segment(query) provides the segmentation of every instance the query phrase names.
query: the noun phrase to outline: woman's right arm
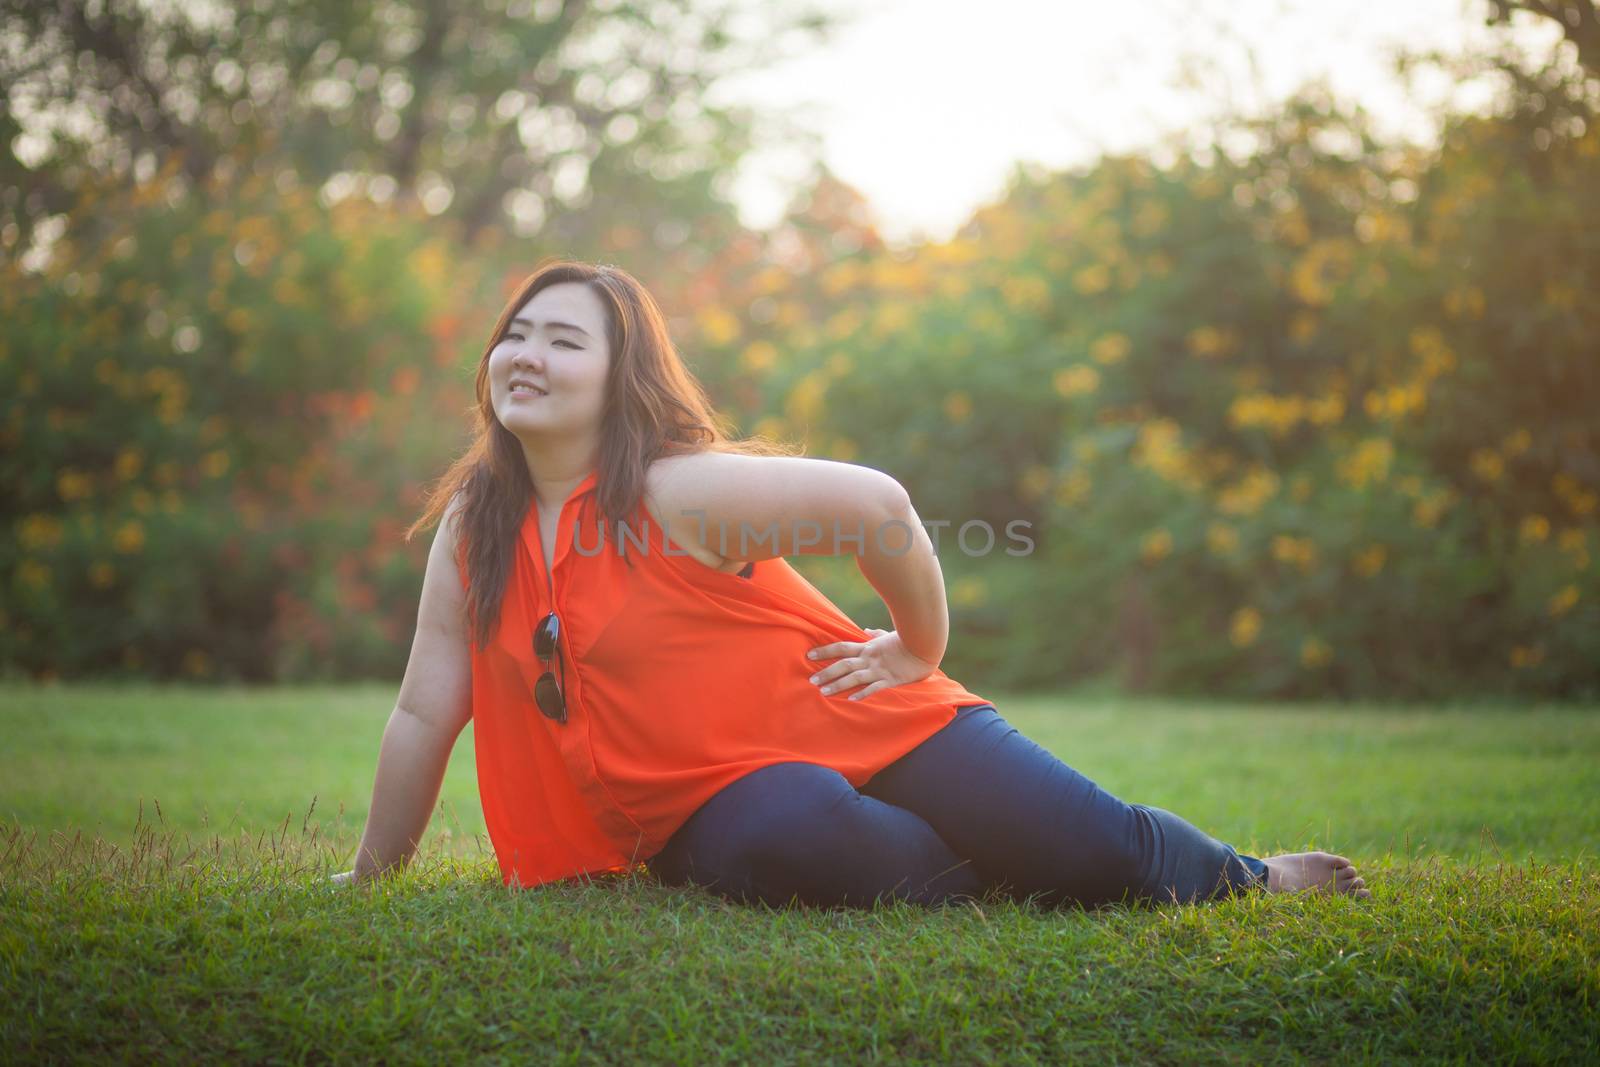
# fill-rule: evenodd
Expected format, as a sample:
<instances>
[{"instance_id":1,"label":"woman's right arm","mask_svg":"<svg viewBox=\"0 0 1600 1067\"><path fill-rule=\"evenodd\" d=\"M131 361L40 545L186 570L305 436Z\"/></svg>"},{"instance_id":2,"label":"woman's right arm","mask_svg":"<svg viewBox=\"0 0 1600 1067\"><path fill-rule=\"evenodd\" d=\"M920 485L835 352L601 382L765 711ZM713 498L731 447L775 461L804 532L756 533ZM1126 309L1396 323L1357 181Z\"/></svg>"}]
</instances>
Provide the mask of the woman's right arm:
<instances>
[{"instance_id":1,"label":"woman's right arm","mask_svg":"<svg viewBox=\"0 0 1600 1067\"><path fill-rule=\"evenodd\" d=\"M471 716L471 670L465 600L456 563L456 506L448 508L431 547L423 583L416 632L397 701L383 734L370 809L353 870L333 877L335 883L363 882L391 868L404 865L413 857L430 819L453 745Z\"/></svg>"}]
</instances>

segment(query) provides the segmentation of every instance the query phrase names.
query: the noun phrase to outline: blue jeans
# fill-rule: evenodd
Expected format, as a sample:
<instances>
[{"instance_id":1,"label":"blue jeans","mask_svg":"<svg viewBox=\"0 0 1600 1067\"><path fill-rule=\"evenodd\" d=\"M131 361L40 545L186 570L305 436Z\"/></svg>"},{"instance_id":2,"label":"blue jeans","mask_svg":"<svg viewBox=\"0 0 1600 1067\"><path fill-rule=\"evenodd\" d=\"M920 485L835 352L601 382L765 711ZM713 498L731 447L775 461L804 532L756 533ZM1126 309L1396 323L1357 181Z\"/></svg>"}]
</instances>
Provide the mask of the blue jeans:
<instances>
[{"instance_id":1,"label":"blue jeans","mask_svg":"<svg viewBox=\"0 0 1600 1067\"><path fill-rule=\"evenodd\" d=\"M665 885L697 884L732 900L864 907L890 897L924 905L980 896L990 889L1049 905L1076 903L1088 907L1135 899L1155 902L1209 900L1264 887L1267 868L1164 809L1123 802L1008 725L991 704L962 706L952 721L856 790L840 773L815 763L791 762L765 766L724 787L689 818L646 866Z\"/></svg>"}]
</instances>

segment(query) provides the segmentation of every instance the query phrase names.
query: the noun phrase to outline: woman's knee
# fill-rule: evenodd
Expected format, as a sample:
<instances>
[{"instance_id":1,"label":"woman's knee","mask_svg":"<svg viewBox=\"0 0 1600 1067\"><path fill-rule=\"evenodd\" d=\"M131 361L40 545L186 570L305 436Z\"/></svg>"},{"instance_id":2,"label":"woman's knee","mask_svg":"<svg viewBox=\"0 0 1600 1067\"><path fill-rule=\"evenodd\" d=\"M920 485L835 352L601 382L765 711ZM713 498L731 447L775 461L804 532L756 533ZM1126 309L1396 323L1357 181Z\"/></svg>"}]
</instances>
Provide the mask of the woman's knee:
<instances>
[{"instance_id":1,"label":"woman's knee","mask_svg":"<svg viewBox=\"0 0 1600 1067\"><path fill-rule=\"evenodd\" d=\"M850 828L859 794L842 775L828 767L806 763L784 763L770 766L753 773L761 777L750 794L740 798L745 811L734 827L728 850L750 864L800 859L821 848Z\"/></svg>"},{"instance_id":2,"label":"woman's knee","mask_svg":"<svg viewBox=\"0 0 1600 1067\"><path fill-rule=\"evenodd\" d=\"M820 765L794 762L763 766L735 781L718 793L685 824L656 861L664 874L677 873L677 880L735 888L748 885L753 873L810 850L808 842L840 825L835 815L856 793L842 774Z\"/></svg>"}]
</instances>

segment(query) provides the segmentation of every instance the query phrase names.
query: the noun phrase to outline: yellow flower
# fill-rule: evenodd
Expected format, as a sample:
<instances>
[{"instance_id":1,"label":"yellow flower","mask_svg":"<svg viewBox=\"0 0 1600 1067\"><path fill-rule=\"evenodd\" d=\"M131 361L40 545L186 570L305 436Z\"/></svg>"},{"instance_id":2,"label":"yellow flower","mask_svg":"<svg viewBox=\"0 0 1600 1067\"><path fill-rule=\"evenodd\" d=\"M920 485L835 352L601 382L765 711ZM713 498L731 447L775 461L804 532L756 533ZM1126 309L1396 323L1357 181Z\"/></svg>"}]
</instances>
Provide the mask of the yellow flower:
<instances>
[{"instance_id":1,"label":"yellow flower","mask_svg":"<svg viewBox=\"0 0 1600 1067\"><path fill-rule=\"evenodd\" d=\"M1035 500L1042 496L1049 488L1052 480L1052 469L1047 466L1035 464L1028 467L1023 471L1018 481L1017 492L1025 500Z\"/></svg>"},{"instance_id":2,"label":"yellow flower","mask_svg":"<svg viewBox=\"0 0 1600 1067\"><path fill-rule=\"evenodd\" d=\"M1549 612L1553 617L1560 617L1572 609L1579 600L1579 591L1576 585L1569 584L1563 588L1550 598L1548 605Z\"/></svg>"},{"instance_id":3,"label":"yellow flower","mask_svg":"<svg viewBox=\"0 0 1600 1067\"><path fill-rule=\"evenodd\" d=\"M1148 563L1158 562L1170 555L1173 545L1173 539L1169 531L1165 529L1158 529L1148 533L1144 538L1141 545L1141 558Z\"/></svg>"},{"instance_id":4,"label":"yellow flower","mask_svg":"<svg viewBox=\"0 0 1600 1067\"><path fill-rule=\"evenodd\" d=\"M1443 373L1454 369L1457 364L1457 357L1446 341L1442 332L1435 326L1419 326L1411 331L1408 338L1410 350L1419 359L1423 380L1431 380Z\"/></svg>"},{"instance_id":5,"label":"yellow flower","mask_svg":"<svg viewBox=\"0 0 1600 1067\"><path fill-rule=\"evenodd\" d=\"M1053 386L1061 396L1070 398L1092 392L1098 387L1100 376L1094 368L1083 364L1078 364L1058 371L1053 378Z\"/></svg>"},{"instance_id":6,"label":"yellow flower","mask_svg":"<svg viewBox=\"0 0 1600 1067\"><path fill-rule=\"evenodd\" d=\"M754 435L774 440L782 439L786 431L786 424L782 419L772 416L767 416L757 421L753 428Z\"/></svg>"},{"instance_id":7,"label":"yellow flower","mask_svg":"<svg viewBox=\"0 0 1600 1067\"><path fill-rule=\"evenodd\" d=\"M1332 285L1337 284L1346 277L1353 262L1353 247L1346 241L1324 240L1312 244L1291 270L1290 288L1302 303L1315 306L1329 304L1332 299Z\"/></svg>"},{"instance_id":8,"label":"yellow flower","mask_svg":"<svg viewBox=\"0 0 1600 1067\"><path fill-rule=\"evenodd\" d=\"M1548 538L1550 531L1550 523L1546 517L1539 515L1529 515L1522 520L1519 529L1520 539L1525 543L1539 543L1544 541Z\"/></svg>"},{"instance_id":9,"label":"yellow flower","mask_svg":"<svg viewBox=\"0 0 1600 1067\"><path fill-rule=\"evenodd\" d=\"M115 472L119 480L126 481L130 480L137 475L143 464L143 455L137 448L124 448L118 454L115 461Z\"/></svg>"},{"instance_id":10,"label":"yellow flower","mask_svg":"<svg viewBox=\"0 0 1600 1067\"><path fill-rule=\"evenodd\" d=\"M201 467L206 476L214 478L222 475L228 470L230 463L230 458L226 450L218 449L206 453L201 462Z\"/></svg>"},{"instance_id":11,"label":"yellow flower","mask_svg":"<svg viewBox=\"0 0 1600 1067\"><path fill-rule=\"evenodd\" d=\"M1325 665L1330 662L1333 656L1332 648L1324 641L1314 636L1308 636L1302 643L1300 650L1300 659L1302 664L1309 669L1315 669Z\"/></svg>"},{"instance_id":12,"label":"yellow flower","mask_svg":"<svg viewBox=\"0 0 1600 1067\"><path fill-rule=\"evenodd\" d=\"M1191 456L1182 446L1180 426L1173 420L1165 418L1155 418L1141 424L1133 454L1134 461L1153 470L1165 480L1195 492L1204 487L1204 481L1197 472Z\"/></svg>"},{"instance_id":13,"label":"yellow flower","mask_svg":"<svg viewBox=\"0 0 1600 1067\"><path fill-rule=\"evenodd\" d=\"M1594 511L1600 499L1594 492L1586 490L1577 480L1566 474L1558 474L1553 480L1554 491L1575 515L1586 515Z\"/></svg>"},{"instance_id":14,"label":"yellow flower","mask_svg":"<svg viewBox=\"0 0 1600 1067\"><path fill-rule=\"evenodd\" d=\"M1382 390L1369 391L1364 395L1363 405L1366 412L1372 418L1398 419L1411 412L1423 410L1426 406L1426 394L1420 381L1404 385L1395 385Z\"/></svg>"},{"instance_id":15,"label":"yellow flower","mask_svg":"<svg viewBox=\"0 0 1600 1067\"><path fill-rule=\"evenodd\" d=\"M965 391L955 390L947 395L943 405L946 416L953 422L963 422L970 416L972 409L971 399Z\"/></svg>"},{"instance_id":16,"label":"yellow flower","mask_svg":"<svg viewBox=\"0 0 1600 1067\"><path fill-rule=\"evenodd\" d=\"M1416 525L1426 528L1431 528L1436 525L1443 512L1454 502L1454 493L1448 490L1442 490L1430 494L1417 501L1413 507L1413 520Z\"/></svg>"},{"instance_id":17,"label":"yellow flower","mask_svg":"<svg viewBox=\"0 0 1600 1067\"><path fill-rule=\"evenodd\" d=\"M983 578L976 576L968 576L959 579L952 584L950 591L950 602L954 605L964 607L982 604L987 598L987 584Z\"/></svg>"},{"instance_id":18,"label":"yellow flower","mask_svg":"<svg viewBox=\"0 0 1600 1067\"><path fill-rule=\"evenodd\" d=\"M712 306L701 309L696 318L700 331L710 345L717 346L725 345L736 339L740 332L740 325L738 320L726 310L719 307Z\"/></svg>"},{"instance_id":19,"label":"yellow flower","mask_svg":"<svg viewBox=\"0 0 1600 1067\"><path fill-rule=\"evenodd\" d=\"M808 328L810 322L808 309L802 304L793 300L785 300L779 304L774 321L775 325L785 330L794 329L805 332ZM795 343L810 343L803 342L797 337Z\"/></svg>"},{"instance_id":20,"label":"yellow flower","mask_svg":"<svg viewBox=\"0 0 1600 1067\"><path fill-rule=\"evenodd\" d=\"M1278 491L1280 481L1277 475L1264 467L1257 466L1251 469L1238 482L1222 488L1218 493L1217 506L1224 514L1239 516L1253 514Z\"/></svg>"},{"instance_id":21,"label":"yellow flower","mask_svg":"<svg viewBox=\"0 0 1600 1067\"><path fill-rule=\"evenodd\" d=\"M911 326L915 318L914 309L907 303L889 302L880 305L873 321L872 330L875 337L883 338L902 332Z\"/></svg>"},{"instance_id":22,"label":"yellow flower","mask_svg":"<svg viewBox=\"0 0 1600 1067\"><path fill-rule=\"evenodd\" d=\"M131 554L139 552L143 548L145 541L145 534L141 523L137 520L128 520L119 527L113 537L113 547L121 554Z\"/></svg>"},{"instance_id":23,"label":"yellow flower","mask_svg":"<svg viewBox=\"0 0 1600 1067\"><path fill-rule=\"evenodd\" d=\"M826 295L835 296L858 283L863 273L861 264L853 260L843 260L829 268L823 275L821 281Z\"/></svg>"},{"instance_id":24,"label":"yellow flower","mask_svg":"<svg viewBox=\"0 0 1600 1067\"><path fill-rule=\"evenodd\" d=\"M50 584L52 573L48 566L37 561L29 559L22 562L17 569L17 577L23 584L36 588L45 588Z\"/></svg>"},{"instance_id":25,"label":"yellow flower","mask_svg":"<svg viewBox=\"0 0 1600 1067\"><path fill-rule=\"evenodd\" d=\"M1274 231L1284 242L1294 245L1304 245L1310 241L1310 229L1304 212L1297 206L1289 210L1279 211L1273 222Z\"/></svg>"},{"instance_id":26,"label":"yellow flower","mask_svg":"<svg viewBox=\"0 0 1600 1067\"><path fill-rule=\"evenodd\" d=\"M845 308L834 315L828 320L824 327L826 335L830 340L841 340L851 337L857 333L864 321L864 317L861 311L855 308Z\"/></svg>"},{"instance_id":27,"label":"yellow flower","mask_svg":"<svg viewBox=\"0 0 1600 1067\"><path fill-rule=\"evenodd\" d=\"M1245 607L1235 611L1231 618L1229 628L1229 638L1234 647L1243 648L1253 645L1259 634L1262 622L1259 612L1255 608Z\"/></svg>"},{"instance_id":28,"label":"yellow flower","mask_svg":"<svg viewBox=\"0 0 1600 1067\"><path fill-rule=\"evenodd\" d=\"M1230 554L1235 551L1238 545L1238 534L1234 528L1226 524L1218 522L1213 522L1208 525L1206 536L1207 547L1213 554L1221 556Z\"/></svg>"},{"instance_id":29,"label":"yellow flower","mask_svg":"<svg viewBox=\"0 0 1600 1067\"><path fill-rule=\"evenodd\" d=\"M770 342L759 340L747 346L741 354L741 364L747 369L757 371L767 370L775 364L777 357L777 349Z\"/></svg>"},{"instance_id":30,"label":"yellow flower","mask_svg":"<svg viewBox=\"0 0 1600 1067\"><path fill-rule=\"evenodd\" d=\"M1099 337L1090 345L1090 356L1094 361L1103 365L1112 365L1124 360L1131 350L1131 343L1125 334L1114 332Z\"/></svg>"},{"instance_id":31,"label":"yellow flower","mask_svg":"<svg viewBox=\"0 0 1600 1067\"><path fill-rule=\"evenodd\" d=\"M1140 237L1154 236L1169 220L1169 211L1165 205L1159 201L1149 200L1141 204L1134 214L1130 228L1133 234Z\"/></svg>"},{"instance_id":32,"label":"yellow flower","mask_svg":"<svg viewBox=\"0 0 1600 1067\"><path fill-rule=\"evenodd\" d=\"M1190 331L1186 337L1186 344L1191 354L1200 358L1211 358L1228 354L1237 346L1237 336L1230 330L1225 330L1209 325L1205 325Z\"/></svg>"},{"instance_id":33,"label":"yellow flower","mask_svg":"<svg viewBox=\"0 0 1600 1067\"><path fill-rule=\"evenodd\" d=\"M1544 285L1544 295L1546 303L1552 307L1562 310L1571 310L1577 305L1579 298L1579 292L1576 288L1559 282L1549 281Z\"/></svg>"},{"instance_id":34,"label":"yellow flower","mask_svg":"<svg viewBox=\"0 0 1600 1067\"><path fill-rule=\"evenodd\" d=\"M1274 436L1281 437L1291 431L1306 414L1306 405L1301 397L1291 395L1282 397L1262 392L1253 392L1239 395L1230 404L1228 412L1229 423L1235 428L1246 428L1256 426L1266 426Z\"/></svg>"},{"instance_id":35,"label":"yellow flower","mask_svg":"<svg viewBox=\"0 0 1600 1067\"><path fill-rule=\"evenodd\" d=\"M1057 484L1053 497L1060 505L1071 506L1078 504L1087 497L1092 487L1092 481L1083 470L1075 470Z\"/></svg>"},{"instance_id":36,"label":"yellow flower","mask_svg":"<svg viewBox=\"0 0 1600 1067\"><path fill-rule=\"evenodd\" d=\"M115 581L115 570L110 563L103 561L96 561L89 569L89 576L91 584L96 588L102 589L110 587Z\"/></svg>"},{"instance_id":37,"label":"yellow flower","mask_svg":"<svg viewBox=\"0 0 1600 1067\"><path fill-rule=\"evenodd\" d=\"M23 520L19 532L19 540L25 549L33 549L53 547L60 542L63 532L63 525L60 520L51 515L41 513L28 516Z\"/></svg>"},{"instance_id":38,"label":"yellow flower","mask_svg":"<svg viewBox=\"0 0 1600 1067\"><path fill-rule=\"evenodd\" d=\"M820 413L828 385L829 380L825 373L813 370L801 378L791 389L785 401L786 413L792 421L802 423L809 422Z\"/></svg>"},{"instance_id":39,"label":"yellow flower","mask_svg":"<svg viewBox=\"0 0 1600 1067\"><path fill-rule=\"evenodd\" d=\"M1542 647L1536 646L1531 647L1518 645L1513 647L1510 651L1508 657L1510 664L1515 668L1519 669L1538 665L1544 659L1544 653Z\"/></svg>"},{"instance_id":40,"label":"yellow flower","mask_svg":"<svg viewBox=\"0 0 1600 1067\"><path fill-rule=\"evenodd\" d=\"M1469 464L1474 473L1481 479L1488 482L1498 481L1504 474L1504 463L1502 457L1495 451L1485 448L1478 448L1469 456Z\"/></svg>"},{"instance_id":41,"label":"yellow flower","mask_svg":"<svg viewBox=\"0 0 1600 1067\"><path fill-rule=\"evenodd\" d=\"M1373 577L1383 569L1387 559L1387 550L1385 546L1380 544L1372 544L1359 553L1354 559L1353 568L1357 574L1363 577Z\"/></svg>"},{"instance_id":42,"label":"yellow flower","mask_svg":"<svg viewBox=\"0 0 1600 1067\"><path fill-rule=\"evenodd\" d=\"M1308 573L1314 565L1317 553L1314 543L1308 538L1299 538L1286 535L1276 535L1272 540L1271 546L1273 557L1279 562L1295 566Z\"/></svg>"},{"instance_id":43,"label":"yellow flower","mask_svg":"<svg viewBox=\"0 0 1600 1067\"><path fill-rule=\"evenodd\" d=\"M1035 276L1010 277L1001 284L1002 298L1009 307L1019 310L1032 310L1044 308L1049 304L1049 288L1044 280Z\"/></svg>"},{"instance_id":44,"label":"yellow flower","mask_svg":"<svg viewBox=\"0 0 1600 1067\"><path fill-rule=\"evenodd\" d=\"M1108 288L1111 280L1109 268L1104 264L1095 264L1077 271L1073 278L1073 285L1081 294L1092 295L1102 292Z\"/></svg>"},{"instance_id":45,"label":"yellow flower","mask_svg":"<svg viewBox=\"0 0 1600 1067\"><path fill-rule=\"evenodd\" d=\"M1585 530L1577 528L1571 528L1562 531L1558 539L1558 544L1562 552L1570 556L1572 565L1579 570L1587 569L1590 559Z\"/></svg>"},{"instance_id":46,"label":"yellow flower","mask_svg":"<svg viewBox=\"0 0 1600 1067\"><path fill-rule=\"evenodd\" d=\"M1477 287L1472 287L1465 290L1452 291L1444 296L1444 304L1446 312L1453 317L1481 318L1486 308L1486 300L1483 291Z\"/></svg>"},{"instance_id":47,"label":"yellow flower","mask_svg":"<svg viewBox=\"0 0 1600 1067\"><path fill-rule=\"evenodd\" d=\"M1356 489L1363 488L1371 481L1381 482L1387 479L1394 454L1393 444L1385 438L1369 438L1364 440L1346 457L1339 460L1337 467L1340 478Z\"/></svg>"},{"instance_id":48,"label":"yellow flower","mask_svg":"<svg viewBox=\"0 0 1600 1067\"><path fill-rule=\"evenodd\" d=\"M70 502L90 495L93 489L92 479L81 471L67 467L58 474L56 482L58 493L63 501Z\"/></svg>"},{"instance_id":49,"label":"yellow flower","mask_svg":"<svg viewBox=\"0 0 1600 1067\"><path fill-rule=\"evenodd\" d=\"M1527 451L1532 442L1531 433L1526 429L1519 429L1506 436L1502 443L1502 450L1509 456L1519 455Z\"/></svg>"}]
</instances>

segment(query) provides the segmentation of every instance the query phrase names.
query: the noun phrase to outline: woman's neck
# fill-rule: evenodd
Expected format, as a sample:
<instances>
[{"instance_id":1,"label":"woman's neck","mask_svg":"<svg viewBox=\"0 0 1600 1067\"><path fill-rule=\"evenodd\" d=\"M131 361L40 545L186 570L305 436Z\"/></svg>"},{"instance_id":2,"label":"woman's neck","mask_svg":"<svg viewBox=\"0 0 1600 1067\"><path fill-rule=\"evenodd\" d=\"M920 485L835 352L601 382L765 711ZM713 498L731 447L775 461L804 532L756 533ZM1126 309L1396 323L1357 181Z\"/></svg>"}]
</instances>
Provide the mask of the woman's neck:
<instances>
[{"instance_id":1,"label":"woman's neck","mask_svg":"<svg viewBox=\"0 0 1600 1067\"><path fill-rule=\"evenodd\" d=\"M559 507L597 465L597 454L592 450L569 449L557 451L534 451L524 444L524 450L537 501L542 508Z\"/></svg>"}]
</instances>

